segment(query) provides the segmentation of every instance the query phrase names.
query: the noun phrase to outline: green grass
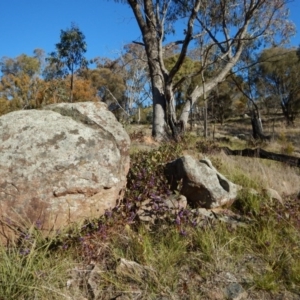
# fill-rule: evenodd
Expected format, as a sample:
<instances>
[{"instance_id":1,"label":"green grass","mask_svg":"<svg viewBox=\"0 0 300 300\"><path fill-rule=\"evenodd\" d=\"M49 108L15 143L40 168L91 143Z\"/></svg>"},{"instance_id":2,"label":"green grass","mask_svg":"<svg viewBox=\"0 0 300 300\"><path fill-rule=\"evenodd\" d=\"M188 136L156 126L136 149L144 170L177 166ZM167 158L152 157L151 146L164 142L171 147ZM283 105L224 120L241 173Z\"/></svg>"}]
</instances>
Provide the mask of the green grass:
<instances>
[{"instance_id":1,"label":"green grass","mask_svg":"<svg viewBox=\"0 0 300 300\"><path fill-rule=\"evenodd\" d=\"M49 242L40 240L36 237L30 237L30 242L29 240L21 246L8 248L0 246L0 299L64 299L65 295L63 289L66 284L67 272L71 267L73 260L58 253L54 253L49 250Z\"/></svg>"}]
</instances>

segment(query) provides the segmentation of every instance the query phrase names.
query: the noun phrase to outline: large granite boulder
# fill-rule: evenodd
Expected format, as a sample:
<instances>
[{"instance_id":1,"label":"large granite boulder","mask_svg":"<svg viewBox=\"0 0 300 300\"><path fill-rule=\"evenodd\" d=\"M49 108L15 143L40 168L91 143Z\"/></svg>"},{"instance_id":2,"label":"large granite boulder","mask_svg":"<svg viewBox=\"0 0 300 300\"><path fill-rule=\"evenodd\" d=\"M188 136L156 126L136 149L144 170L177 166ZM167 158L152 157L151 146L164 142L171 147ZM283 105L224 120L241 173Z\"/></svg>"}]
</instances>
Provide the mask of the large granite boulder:
<instances>
[{"instance_id":1,"label":"large granite boulder","mask_svg":"<svg viewBox=\"0 0 300 300\"><path fill-rule=\"evenodd\" d=\"M83 102L85 103L64 103L47 106L42 110L26 110L13 112L0 117L0 219L5 231L6 225L38 222L45 229L60 228L73 222L77 222L86 218L102 216L106 209L113 208L122 197L129 168L129 155L130 139L121 125L103 103Z\"/></svg>"},{"instance_id":2,"label":"large granite boulder","mask_svg":"<svg viewBox=\"0 0 300 300\"><path fill-rule=\"evenodd\" d=\"M200 161L195 160L192 156L186 155L167 164L165 168L165 174L169 181L173 190L179 189L180 193L186 197L189 205L194 208L200 207L205 208L213 208L227 205L228 206L236 199L239 186L235 185L227 179L215 169L209 159L204 159Z\"/></svg>"}]
</instances>

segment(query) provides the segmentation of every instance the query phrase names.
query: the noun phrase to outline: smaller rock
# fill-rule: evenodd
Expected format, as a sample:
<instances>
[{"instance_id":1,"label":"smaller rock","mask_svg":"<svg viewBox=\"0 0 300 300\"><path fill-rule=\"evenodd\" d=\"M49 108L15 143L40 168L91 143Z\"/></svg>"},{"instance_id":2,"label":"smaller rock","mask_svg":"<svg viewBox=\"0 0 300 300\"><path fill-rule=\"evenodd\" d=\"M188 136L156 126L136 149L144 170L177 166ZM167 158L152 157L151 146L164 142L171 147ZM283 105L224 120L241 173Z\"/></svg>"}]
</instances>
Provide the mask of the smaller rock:
<instances>
[{"instance_id":1,"label":"smaller rock","mask_svg":"<svg viewBox=\"0 0 300 300\"><path fill-rule=\"evenodd\" d=\"M219 220L219 221L227 223L234 226L242 226L244 227L253 221L250 218L244 217L235 213L228 209L223 209L219 208L213 209L197 208L199 209L193 209L192 212L198 216L195 220L194 220L197 225L199 225L206 219L204 218Z\"/></svg>"},{"instance_id":2,"label":"smaller rock","mask_svg":"<svg viewBox=\"0 0 300 300\"><path fill-rule=\"evenodd\" d=\"M171 195L169 198L164 201L165 205L170 209L174 211L178 211L182 209L186 209L187 205L187 200L185 196L181 195Z\"/></svg>"},{"instance_id":3,"label":"smaller rock","mask_svg":"<svg viewBox=\"0 0 300 300\"><path fill-rule=\"evenodd\" d=\"M248 295L247 293L239 283L232 283L228 285L225 290L226 299L231 300L238 300L247 299Z\"/></svg>"},{"instance_id":4,"label":"smaller rock","mask_svg":"<svg viewBox=\"0 0 300 300\"><path fill-rule=\"evenodd\" d=\"M231 182L216 170L213 166L210 160L206 158L197 162L192 156L186 155L166 164L165 170L165 174L171 186L172 191L180 189L180 194L185 195L189 204L193 208L201 207L208 208L213 208L225 206L228 207L233 203L237 196L240 187Z\"/></svg>"},{"instance_id":5,"label":"smaller rock","mask_svg":"<svg viewBox=\"0 0 300 300\"><path fill-rule=\"evenodd\" d=\"M282 293L277 297L276 298L275 300L299 300L300 298L300 296L291 292L287 291L285 291Z\"/></svg>"},{"instance_id":6,"label":"smaller rock","mask_svg":"<svg viewBox=\"0 0 300 300\"><path fill-rule=\"evenodd\" d=\"M280 204L284 205L283 199L282 198L277 191L271 188L267 188L263 190L264 194L271 200L276 200L281 203Z\"/></svg>"},{"instance_id":7,"label":"smaller rock","mask_svg":"<svg viewBox=\"0 0 300 300\"><path fill-rule=\"evenodd\" d=\"M73 294L71 295L76 295L76 299L81 300L85 300L90 299L91 295L89 294L93 293L92 288L89 284L88 279L89 281L90 274L92 273L95 266L94 264L89 264L87 265L80 265L74 268L69 270L69 274L70 278L67 281L66 286L69 291Z\"/></svg>"},{"instance_id":8,"label":"smaller rock","mask_svg":"<svg viewBox=\"0 0 300 300\"><path fill-rule=\"evenodd\" d=\"M143 279L156 278L155 273L155 271L151 268L150 267L141 265L133 261L130 261L123 258L121 258L119 264L116 269L116 273L121 276L128 277L134 279L139 279L139 280Z\"/></svg>"},{"instance_id":9,"label":"smaller rock","mask_svg":"<svg viewBox=\"0 0 300 300\"><path fill-rule=\"evenodd\" d=\"M182 195L177 195L176 194L169 196L169 198L160 201L156 201L152 199L148 199L138 204L139 210L138 208L137 214L140 220L145 222L149 222L154 224L155 220L159 219L163 219L167 217L167 216L171 214L175 215L181 210L187 208L187 201L186 197Z\"/></svg>"},{"instance_id":10,"label":"smaller rock","mask_svg":"<svg viewBox=\"0 0 300 300\"><path fill-rule=\"evenodd\" d=\"M100 299L102 292L103 292L100 287L101 281L102 280L101 275L104 272L98 264L95 264L93 269L90 271L89 276L87 282L93 294L95 300L96 299Z\"/></svg>"},{"instance_id":11,"label":"smaller rock","mask_svg":"<svg viewBox=\"0 0 300 300\"><path fill-rule=\"evenodd\" d=\"M243 188L242 191L245 191L249 193L250 195L255 196L259 196L259 192L252 188Z\"/></svg>"}]
</instances>

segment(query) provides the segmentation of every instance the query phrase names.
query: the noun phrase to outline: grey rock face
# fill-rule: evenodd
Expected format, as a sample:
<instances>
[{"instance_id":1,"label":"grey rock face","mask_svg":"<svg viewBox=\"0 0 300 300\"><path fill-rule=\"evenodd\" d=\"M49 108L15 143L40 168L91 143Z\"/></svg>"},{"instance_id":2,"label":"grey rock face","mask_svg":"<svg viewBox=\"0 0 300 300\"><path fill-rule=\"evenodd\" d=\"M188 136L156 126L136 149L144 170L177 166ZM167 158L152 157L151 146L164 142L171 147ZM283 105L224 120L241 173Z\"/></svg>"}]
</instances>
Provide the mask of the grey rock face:
<instances>
[{"instance_id":1,"label":"grey rock face","mask_svg":"<svg viewBox=\"0 0 300 300\"><path fill-rule=\"evenodd\" d=\"M209 208L213 208L231 204L236 198L239 187L228 180L213 167L209 159L198 161L190 156L186 155L167 164L165 169L165 173L171 185L171 189L178 189L179 183L180 181L181 183L180 193L186 197L190 206L194 208L200 207Z\"/></svg>"},{"instance_id":2,"label":"grey rock face","mask_svg":"<svg viewBox=\"0 0 300 300\"><path fill-rule=\"evenodd\" d=\"M42 110L17 111L0 117L0 218L3 223L40 222L44 229L57 228L86 218L101 216L106 209L114 207L118 201L122 198L129 166L129 152L130 140L127 134L112 113L108 111L105 104L87 102L74 104L66 103L51 105Z\"/></svg>"}]
</instances>

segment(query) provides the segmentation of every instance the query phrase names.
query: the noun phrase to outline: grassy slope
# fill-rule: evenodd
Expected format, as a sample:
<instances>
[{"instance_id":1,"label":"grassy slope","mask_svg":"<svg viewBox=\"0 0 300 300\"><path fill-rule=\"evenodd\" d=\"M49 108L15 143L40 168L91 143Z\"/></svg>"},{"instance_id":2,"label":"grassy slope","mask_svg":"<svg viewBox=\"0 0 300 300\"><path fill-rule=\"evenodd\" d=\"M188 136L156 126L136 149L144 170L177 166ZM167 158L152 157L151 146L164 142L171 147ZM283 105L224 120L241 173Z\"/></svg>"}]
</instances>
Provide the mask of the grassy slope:
<instances>
[{"instance_id":1,"label":"grassy slope","mask_svg":"<svg viewBox=\"0 0 300 300\"><path fill-rule=\"evenodd\" d=\"M132 167L129 176L130 183L123 206L100 219L92 221L83 228L76 228L46 241L33 226L19 244L0 248L0 299L112 299L118 295L118 299L232 299L232 290L238 290L247 294L248 299L300 299L300 204L295 195L299 190L299 170L287 167L279 163L247 158L229 157L215 151L214 144L202 140L194 134L189 134L181 145L164 146L156 150L158 146L142 134L133 134ZM183 153L189 153L198 158L208 155L218 170L234 182L248 188L253 188L258 191L259 195L243 192L231 209L252 219L252 223L245 227L236 226L208 219L195 227L192 221L193 217L189 211L179 217L171 214L166 220L153 225L138 222L134 215L134 206L139 196L146 198L154 193L162 198L169 193L163 178L159 175L163 163ZM293 130L281 133L281 139L263 147L296 155L299 148L298 131ZM268 187L276 189L284 199L284 205L265 196L263 190ZM143 270L120 268L120 259L137 262ZM230 139L229 144L232 148L250 146L245 142ZM232 132L231 128L242 131L242 126L232 123L227 126L228 132ZM146 152L138 151L143 140L143 148Z\"/></svg>"}]
</instances>

